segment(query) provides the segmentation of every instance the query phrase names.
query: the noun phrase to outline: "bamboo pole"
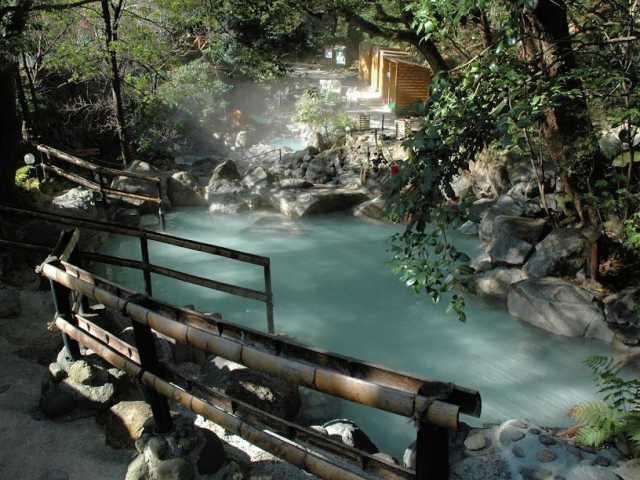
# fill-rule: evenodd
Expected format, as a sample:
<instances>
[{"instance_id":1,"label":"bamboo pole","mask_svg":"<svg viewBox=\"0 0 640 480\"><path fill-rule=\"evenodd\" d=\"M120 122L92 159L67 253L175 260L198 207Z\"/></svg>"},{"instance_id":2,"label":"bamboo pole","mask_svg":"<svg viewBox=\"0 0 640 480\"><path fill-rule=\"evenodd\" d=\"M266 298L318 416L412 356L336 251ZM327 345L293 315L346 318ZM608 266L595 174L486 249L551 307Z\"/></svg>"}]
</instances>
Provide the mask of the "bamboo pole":
<instances>
[{"instance_id":1,"label":"bamboo pole","mask_svg":"<svg viewBox=\"0 0 640 480\"><path fill-rule=\"evenodd\" d=\"M112 365L132 376L140 379L142 383L153 389L160 394L177 402L195 413L199 414L255 445L294 465L298 466L322 478L333 480L361 480L369 478L349 469L320 456L311 450L302 446L289 441L269 431L256 428L241 419L218 408L163 380L159 377L143 369L138 365L96 340L62 318L58 317L56 321L57 328L87 347Z\"/></svg>"},{"instance_id":2,"label":"bamboo pole","mask_svg":"<svg viewBox=\"0 0 640 480\"><path fill-rule=\"evenodd\" d=\"M431 396L438 396L447 391L448 402L459 406L461 413L479 417L481 410L481 399L478 392L454 384L435 381L384 367L298 343L290 339L268 335L263 332L220 320L193 310L167 304L156 299L149 298L146 303L153 309L161 311L183 323L212 334L237 341L242 340L262 350L273 352L278 356L284 356L300 362L316 364L350 376L416 394L424 385L428 385ZM138 293L120 285L88 272L68 263L63 263L64 267L72 276L105 289L122 297L128 297ZM419 405L421 410L425 405Z\"/></svg>"},{"instance_id":3,"label":"bamboo pole","mask_svg":"<svg viewBox=\"0 0 640 480\"><path fill-rule=\"evenodd\" d=\"M208 403L230 414L234 414L241 407L244 413L251 415L260 422L267 421L269 425L273 424L279 431L286 432L288 437L315 445L350 462L356 462L364 471L375 473L381 472L388 478L408 479L413 477L412 471L405 468L385 461L365 452L346 445L314 430L297 424L273 415L254 406L220 392L179 371L175 366L167 362L160 362L165 372L170 376L179 380L178 386L184 384L188 386L187 390L191 393L194 388L201 392ZM80 315L76 315L79 328L118 353L139 365L140 361L138 350Z\"/></svg>"},{"instance_id":4,"label":"bamboo pole","mask_svg":"<svg viewBox=\"0 0 640 480\"><path fill-rule=\"evenodd\" d=\"M420 395L372 383L317 366L303 363L260 350L245 343L214 335L205 331L178 322L142 306L113 294L97 286L85 282L50 264L44 264L42 270L44 276L68 288L79 292L110 308L126 314L132 319L182 343L187 343L207 352L215 354L244 365L249 368L273 375L286 381L304 386L348 400L411 418L419 418L452 430L458 430L459 406L437 400L429 400ZM421 406L426 407L426 411L420 411Z\"/></svg>"}]
</instances>

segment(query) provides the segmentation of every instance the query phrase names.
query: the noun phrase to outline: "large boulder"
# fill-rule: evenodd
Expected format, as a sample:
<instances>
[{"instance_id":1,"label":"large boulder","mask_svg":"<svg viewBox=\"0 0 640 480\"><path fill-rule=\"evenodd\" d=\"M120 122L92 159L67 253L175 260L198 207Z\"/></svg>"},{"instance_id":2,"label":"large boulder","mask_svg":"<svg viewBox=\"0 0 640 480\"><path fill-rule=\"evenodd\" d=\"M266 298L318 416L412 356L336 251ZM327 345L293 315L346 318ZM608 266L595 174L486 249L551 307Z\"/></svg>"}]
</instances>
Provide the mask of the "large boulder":
<instances>
[{"instance_id":1,"label":"large boulder","mask_svg":"<svg viewBox=\"0 0 640 480\"><path fill-rule=\"evenodd\" d=\"M297 386L266 374L247 369L236 369L229 372L221 382L221 387L227 395L254 406L266 412L284 419L293 420L297 415L301 404ZM238 412L243 413L241 407Z\"/></svg>"},{"instance_id":2,"label":"large boulder","mask_svg":"<svg viewBox=\"0 0 640 480\"><path fill-rule=\"evenodd\" d=\"M594 338L609 342L613 339L613 334L606 325L603 308L594 294L559 278L550 277L539 279L529 279L512 285L507 298L507 304L509 312L512 316L557 335Z\"/></svg>"},{"instance_id":3,"label":"large boulder","mask_svg":"<svg viewBox=\"0 0 640 480\"><path fill-rule=\"evenodd\" d=\"M236 164L231 160L227 160L216 166L211 175L209 182L209 184L214 183L218 181L224 180L231 181L240 181L242 177L239 172Z\"/></svg>"},{"instance_id":4,"label":"large boulder","mask_svg":"<svg viewBox=\"0 0 640 480\"><path fill-rule=\"evenodd\" d=\"M269 186L273 184L273 176L266 170L261 166L259 166L252 169L242 180L242 185L249 190L251 190L259 186Z\"/></svg>"},{"instance_id":5,"label":"large boulder","mask_svg":"<svg viewBox=\"0 0 640 480\"><path fill-rule=\"evenodd\" d=\"M145 401L122 401L112 406L99 415L98 420L103 426L105 430L105 440L108 445L114 448L123 449L130 449L134 448L136 440L141 436L145 424L152 415L151 407Z\"/></svg>"},{"instance_id":6,"label":"large boulder","mask_svg":"<svg viewBox=\"0 0 640 480\"><path fill-rule=\"evenodd\" d=\"M481 225L481 234L484 225L484 240L491 239L486 251L490 256L494 264L519 265L523 264L533 249L535 244L542 236L547 223L545 219L534 219L522 217L502 215L495 218L490 228L491 234L490 238L488 232L489 228L486 223L488 215L486 215Z\"/></svg>"},{"instance_id":7,"label":"large boulder","mask_svg":"<svg viewBox=\"0 0 640 480\"><path fill-rule=\"evenodd\" d=\"M53 206L65 210L71 210L84 213L93 214L97 213L94 198L94 191L81 187L77 187L69 190L63 194L56 196L52 201Z\"/></svg>"},{"instance_id":8,"label":"large boulder","mask_svg":"<svg viewBox=\"0 0 640 480\"><path fill-rule=\"evenodd\" d=\"M158 185L155 183L136 178L120 176L114 179L111 184L111 188L129 193L145 195L152 197L157 197L158 193ZM147 162L134 160L126 170L133 173L138 173L150 176L157 176L161 178L160 190L162 195L162 202L165 207L170 207L171 205L166 193L168 190L168 182L166 176L160 174L158 170ZM158 204L131 199L125 199L123 201L136 207L142 207L146 209L156 209Z\"/></svg>"},{"instance_id":9,"label":"large boulder","mask_svg":"<svg viewBox=\"0 0 640 480\"><path fill-rule=\"evenodd\" d=\"M298 218L310 215L329 213L348 210L368 200L367 194L361 190L342 189L325 187L326 188L316 188L308 190L285 190L274 194L272 198L273 206L282 213L290 218Z\"/></svg>"},{"instance_id":10,"label":"large boulder","mask_svg":"<svg viewBox=\"0 0 640 480\"><path fill-rule=\"evenodd\" d=\"M181 171L173 174L168 180L168 194L171 201L174 206L181 207L204 206L207 202L203 191L198 182L197 178L190 173L185 171Z\"/></svg>"},{"instance_id":11,"label":"large boulder","mask_svg":"<svg viewBox=\"0 0 640 480\"><path fill-rule=\"evenodd\" d=\"M511 285L526 279L526 275L520 268L511 268L499 267L479 274L475 278L476 293L486 296L502 300L506 300Z\"/></svg>"},{"instance_id":12,"label":"large boulder","mask_svg":"<svg viewBox=\"0 0 640 480\"><path fill-rule=\"evenodd\" d=\"M346 419L336 419L323 424L322 426L329 436L332 437L346 445L366 452L372 454L379 452L377 447L362 430L359 426L350 420Z\"/></svg>"},{"instance_id":13,"label":"large boulder","mask_svg":"<svg viewBox=\"0 0 640 480\"><path fill-rule=\"evenodd\" d=\"M622 333L626 336L634 338L640 337L640 287L629 287L614 295L605 298L605 312L607 324L613 329Z\"/></svg>"},{"instance_id":14,"label":"large boulder","mask_svg":"<svg viewBox=\"0 0 640 480\"><path fill-rule=\"evenodd\" d=\"M540 243L536 245L534 252L524 267L525 272L531 277L564 276L572 276L584 268L585 264L585 250L588 244L586 236L579 229L561 229L552 232L543 239Z\"/></svg>"},{"instance_id":15,"label":"large boulder","mask_svg":"<svg viewBox=\"0 0 640 480\"><path fill-rule=\"evenodd\" d=\"M527 210L523 204L512 197L504 194L495 201L486 201L475 204L471 211L471 219L475 221L477 216L480 216L479 238L488 244L494 237L493 230L496 219L500 216L520 216ZM473 213L475 210L477 213Z\"/></svg>"},{"instance_id":16,"label":"large boulder","mask_svg":"<svg viewBox=\"0 0 640 480\"><path fill-rule=\"evenodd\" d=\"M369 219L383 222L388 221L387 213L385 207L385 200L380 196L374 199L367 201L356 207L353 214L357 217L365 219Z\"/></svg>"},{"instance_id":17,"label":"large boulder","mask_svg":"<svg viewBox=\"0 0 640 480\"><path fill-rule=\"evenodd\" d=\"M207 188L206 198L209 203L209 209L210 213L217 213L234 214L249 210L248 201L248 196L246 191L238 181L228 180L218 180L210 183Z\"/></svg>"}]
</instances>

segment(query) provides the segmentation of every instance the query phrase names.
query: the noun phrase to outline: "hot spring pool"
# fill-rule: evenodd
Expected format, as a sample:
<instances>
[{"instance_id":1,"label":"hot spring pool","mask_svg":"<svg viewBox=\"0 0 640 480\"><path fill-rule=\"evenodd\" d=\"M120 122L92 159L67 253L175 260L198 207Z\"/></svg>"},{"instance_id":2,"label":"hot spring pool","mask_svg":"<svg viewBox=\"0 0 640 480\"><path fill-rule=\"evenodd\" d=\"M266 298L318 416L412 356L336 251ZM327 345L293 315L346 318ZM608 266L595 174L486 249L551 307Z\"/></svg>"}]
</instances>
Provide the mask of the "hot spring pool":
<instances>
[{"instance_id":1,"label":"hot spring pool","mask_svg":"<svg viewBox=\"0 0 640 480\"><path fill-rule=\"evenodd\" d=\"M472 298L468 298L468 320L464 324L445 312L446 304L433 305L426 296L418 296L407 290L386 265L388 239L399 227L364 223L348 216L323 216L294 223L274 215L212 216L202 209L184 209L167 214L167 233L268 256L271 260L274 293L276 330L311 345L409 372L479 390L483 400L483 414L480 422L498 422L515 417L526 417L540 424L557 426L568 423L566 413L575 404L592 398L595 392L590 371L581 361L589 355L609 353L609 348L600 342L556 337L511 318L503 307ZM199 311L220 312L226 320L266 331L265 309L263 304L153 275L154 296L179 305L194 304ZM251 288L263 289L262 270L258 267L150 242L151 262ZM415 437L415 429L406 418L343 402L341 416L355 420L382 450L398 456ZM138 258L138 240L115 237L105 246L106 253ZM142 290L141 272L109 266L108 276L126 285ZM476 248L473 241L459 238L459 245L469 250ZM461 417L470 424L479 421L468 417Z\"/></svg>"}]
</instances>

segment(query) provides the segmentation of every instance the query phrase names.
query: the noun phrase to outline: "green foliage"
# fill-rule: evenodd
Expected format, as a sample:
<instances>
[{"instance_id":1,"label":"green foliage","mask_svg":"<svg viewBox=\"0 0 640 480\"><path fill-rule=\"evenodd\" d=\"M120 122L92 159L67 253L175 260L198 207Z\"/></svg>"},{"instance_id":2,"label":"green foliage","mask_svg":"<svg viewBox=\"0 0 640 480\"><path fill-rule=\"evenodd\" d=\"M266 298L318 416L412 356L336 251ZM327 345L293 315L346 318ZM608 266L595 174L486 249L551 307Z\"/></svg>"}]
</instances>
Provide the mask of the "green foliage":
<instances>
[{"instance_id":1,"label":"green foliage","mask_svg":"<svg viewBox=\"0 0 640 480\"><path fill-rule=\"evenodd\" d=\"M223 112L226 104L224 99L229 87L211 74L209 64L197 61L178 67L169 73L167 80L160 85L154 93L146 96L134 120L133 127L137 137L139 150L144 153L171 152L183 146L200 142L207 142L206 132L212 123L217 121Z\"/></svg>"},{"instance_id":2,"label":"green foliage","mask_svg":"<svg viewBox=\"0 0 640 480\"><path fill-rule=\"evenodd\" d=\"M295 107L296 115L296 121L306 124L319 131L323 129L325 134L332 133L334 130L343 129L354 125L347 114L340 114L336 115L337 105L342 101L339 95L331 92L323 91L315 88L311 88L306 90L296 103Z\"/></svg>"},{"instance_id":3,"label":"green foliage","mask_svg":"<svg viewBox=\"0 0 640 480\"><path fill-rule=\"evenodd\" d=\"M625 221L625 236L624 240L626 246L634 250L640 251L640 212L636 212L631 218Z\"/></svg>"},{"instance_id":4,"label":"green foliage","mask_svg":"<svg viewBox=\"0 0 640 480\"><path fill-rule=\"evenodd\" d=\"M577 407L572 414L581 425L576 438L579 443L589 446L598 447L620 435L627 437L636 447L640 447L640 379L625 380L621 375L621 369L612 358L594 356L588 358L585 362L595 373L599 393L603 394L603 400L588 402Z\"/></svg>"},{"instance_id":5,"label":"green foliage","mask_svg":"<svg viewBox=\"0 0 640 480\"><path fill-rule=\"evenodd\" d=\"M23 166L16 170L15 177L15 183L17 187L26 190L33 190L39 188L39 182L37 178L28 178L29 170L29 166Z\"/></svg>"}]
</instances>

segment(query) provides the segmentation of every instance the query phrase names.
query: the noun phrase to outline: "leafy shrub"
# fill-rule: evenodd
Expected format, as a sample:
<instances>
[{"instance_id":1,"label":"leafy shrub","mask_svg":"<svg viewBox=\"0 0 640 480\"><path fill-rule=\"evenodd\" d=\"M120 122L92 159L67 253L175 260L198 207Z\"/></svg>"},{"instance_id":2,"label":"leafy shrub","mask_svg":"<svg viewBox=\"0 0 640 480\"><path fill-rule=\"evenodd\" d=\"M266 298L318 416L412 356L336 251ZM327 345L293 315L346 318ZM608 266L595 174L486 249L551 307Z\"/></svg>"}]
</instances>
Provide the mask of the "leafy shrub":
<instances>
[{"instance_id":1,"label":"leafy shrub","mask_svg":"<svg viewBox=\"0 0 640 480\"><path fill-rule=\"evenodd\" d=\"M636 447L640 449L640 379L626 380L620 376L621 368L613 359L607 357L593 356L584 361L595 373L600 393L604 395L602 400L591 401L578 406L571 414L581 425L576 438L578 443L593 447L598 447L620 435L629 439Z\"/></svg>"}]
</instances>

